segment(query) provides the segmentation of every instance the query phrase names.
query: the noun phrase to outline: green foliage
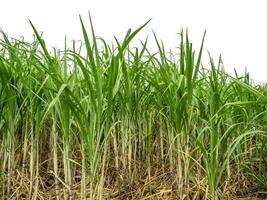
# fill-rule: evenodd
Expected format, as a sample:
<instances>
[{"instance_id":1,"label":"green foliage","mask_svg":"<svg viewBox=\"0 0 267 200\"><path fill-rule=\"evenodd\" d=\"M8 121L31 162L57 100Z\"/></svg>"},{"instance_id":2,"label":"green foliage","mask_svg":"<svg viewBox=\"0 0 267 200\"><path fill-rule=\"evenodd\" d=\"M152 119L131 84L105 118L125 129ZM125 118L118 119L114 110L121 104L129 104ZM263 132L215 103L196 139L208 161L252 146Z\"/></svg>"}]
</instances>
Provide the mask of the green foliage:
<instances>
[{"instance_id":1,"label":"green foliage","mask_svg":"<svg viewBox=\"0 0 267 200\"><path fill-rule=\"evenodd\" d=\"M131 48L130 43L142 29L146 27L149 21L134 31L129 30L121 43L115 37L115 44L109 45L101 38L96 37L91 18L90 23L91 35L86 31L86 27L80 16L81 26L85 45L78 48L75 42L67 49L66 38L64 51L55 50L52 54L35 27L30 21L35 37L31 44L22 40L10 39L3 31L0 43L0 162L1 171L0 182L3 182L0 193L7 198L12 195L15 179L5 174L12 174L15 168L22 169L23 176L29 176L30 183L28 196L36 200L40 183L37 178L40 174L40 166L48 159L44 154L52 154L53 166L46 165L46 171L52 170L56 188L61 180L66 188L64 192L65 198L71 199L73 195L72 186L77 181L72 169L78 164L81 168L80 183L81 199L88 197L88 190L90 199L101 199L108 169L113 165L130 171L134 168L131 163L132 158L147 164L149 177L154 164L155 151L162 167L168 166L170 171L175 172L178 185L177 189L181 194L180 198L190 198L190 182L199 174L204 173L208 184L210 199L218 199L230 178L234 180L246 173L256 180L266 191L266 145L267 117L266 113L267 99L266 87L262 85L255 86L248 75L232 77L224 72L221 57L217 68L210 55L210 70L201 65L205 33L198 53L194 51L187 32L181 31L178 62L167 58L169 53L165 52L164 46L153 33L159 51L153 55L147 48L148 40L141 42L141 48ZM63 173L59 173L59 166L63 165ZM61 194L56 193L58 200ZM89 176L89 190L87 189L88 181ZM256 160L257 170L254 170ZM183 188L189 188L186 192Z\"/></svg>"}]
</instances>

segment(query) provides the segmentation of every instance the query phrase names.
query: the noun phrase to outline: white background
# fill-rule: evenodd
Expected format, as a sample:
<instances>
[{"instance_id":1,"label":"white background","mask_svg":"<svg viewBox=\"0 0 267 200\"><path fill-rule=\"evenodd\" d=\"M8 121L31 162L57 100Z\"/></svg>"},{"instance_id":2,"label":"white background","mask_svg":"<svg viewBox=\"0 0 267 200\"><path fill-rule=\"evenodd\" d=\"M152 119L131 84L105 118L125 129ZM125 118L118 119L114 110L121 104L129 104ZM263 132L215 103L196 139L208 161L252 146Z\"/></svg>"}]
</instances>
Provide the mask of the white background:
<instances>
[{"instance_id":1,"label":"white background","mask_svg":"<svg viewBox=\"0 0 267 200\"><path fill-rule=\"evenodd\" d=\"M47 0L43 1L37 0L0 0L0 28L10 36L17 38L23 36L27 39L31 39L33 33L29 23L28 18L32 21L39 31L43 31L48 46L63 47L65 34L69 42L73 39L77 40L82 39L81 29L78 17L80 13L89 28L88 11L90 10L93 20L95 30L97 35L103 37L108 41L112 41L114 35L122 39L128 28L135 28L141 25L151 18L153 19L137 38L141 39L145 39L147 35L152 36L152 28L156 33L158 38L162 39L167 49L177 50L179 43L179 37L177 34L182 27L189 29L189 35L193 43L195 49L199 48L202 36L205 29L207 29L204 58L204 65L208 62L208 54L208 50L216 61L221 53L223 59L226 71L232 75L235 67L240 74L244 74L245 66L256 82L267 82L267 65L266 61L267 53L266 49L267 45L267 3L263 0L224 0L220 1L216 0L166 0L162 1L152 0L75 0ZM153 37L149 38L150 45L154 44Z\"/></svg>"}]
</instances>

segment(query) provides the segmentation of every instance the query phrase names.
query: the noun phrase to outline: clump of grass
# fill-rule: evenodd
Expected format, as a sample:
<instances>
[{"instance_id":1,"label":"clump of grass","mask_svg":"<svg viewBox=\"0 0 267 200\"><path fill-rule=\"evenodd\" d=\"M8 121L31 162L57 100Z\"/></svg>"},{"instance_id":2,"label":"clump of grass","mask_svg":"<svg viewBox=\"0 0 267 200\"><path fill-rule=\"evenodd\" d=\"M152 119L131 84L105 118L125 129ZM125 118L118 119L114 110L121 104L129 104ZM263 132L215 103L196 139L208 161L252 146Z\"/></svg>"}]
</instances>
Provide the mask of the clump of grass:
<instances>
[{"instance_id":1,"label":"clump of grass","mask_svg":"<svg viewBox=\"0 0 267 200\"><path fill-rule=\"evenodd\" d=\"M125 199L129 198L148 199L225 199L254 193L260 196L266 196L266 151L267 94L265 85L254 85L247 72L244 76L232 77L225 72L220 57L217 67L210 55L210 70L201 65L205 33L199 50L195 52L187 32L180 31L179 57L166 51L154 32L154 38L159 50L154 54L147 48L148 40L141 42L141 48L131 48L130 43L149 21L134 31L129 29L122 42L115 38L115 44L109 45L104 39L96 37L90 16L90 35L80 17L81 26L85 45L78 46L74 41L69 48L66 42L63 50L54 49L50 50L34 25L30 22L35 36L33 42L9 38L3 31L0 43L0 137L1 199L40 199L44 198L69 199Z\"/></svg>"}]
</instances>

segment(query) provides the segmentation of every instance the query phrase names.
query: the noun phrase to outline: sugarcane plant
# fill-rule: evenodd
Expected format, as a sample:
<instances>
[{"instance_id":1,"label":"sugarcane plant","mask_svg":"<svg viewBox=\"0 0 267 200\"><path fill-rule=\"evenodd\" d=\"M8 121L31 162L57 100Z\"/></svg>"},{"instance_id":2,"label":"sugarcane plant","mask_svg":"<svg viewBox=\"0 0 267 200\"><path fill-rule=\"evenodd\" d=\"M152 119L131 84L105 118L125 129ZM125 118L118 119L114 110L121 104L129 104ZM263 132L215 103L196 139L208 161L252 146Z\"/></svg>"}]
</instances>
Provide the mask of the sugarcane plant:
<instances>
[{"instance_id":1,"label":"sugarcane plant","mask_svg":"<svg viewBox=\"0 0 267 200\"><path fill-rule=\"evenodd\" d=\"M187 31L181 30L179 36L178 53L168 52L154 31L152 39L157 47L156 53L149 49L150 38L140 42L140 48L131 45L137 34L147 26L150 20L135 30L129 29L122 41L114 36L114 43L108 44L103 38L96 36L91 17L89 14L89 27L80 19L83 42L72 41L69 46L65 36L64 50L48 47L43 36L30 20L34 36L33 42L11 38L2 30L0 40L0 145L0 194L2 199L171 199L230 199L234 196L247 194L250 186L259 197L266 197L267 185L267 147L267 126L267 94L266 85L256 85L247 72L243 75L230 76L224 69L221 56L217 65L209 53L210 65L203 66L205 30L199 51L194 50ZM248 189L243 187L246 182Z\"/></svg>"}]
</instances>

